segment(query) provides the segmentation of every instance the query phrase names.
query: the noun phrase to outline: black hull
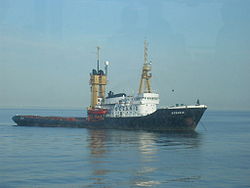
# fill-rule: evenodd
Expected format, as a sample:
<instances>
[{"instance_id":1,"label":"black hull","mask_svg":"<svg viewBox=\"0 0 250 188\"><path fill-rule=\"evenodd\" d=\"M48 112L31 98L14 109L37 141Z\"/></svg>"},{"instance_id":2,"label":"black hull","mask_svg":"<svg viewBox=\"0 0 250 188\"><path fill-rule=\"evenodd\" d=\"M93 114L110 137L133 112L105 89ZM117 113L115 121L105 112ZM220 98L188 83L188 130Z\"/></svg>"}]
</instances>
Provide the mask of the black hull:
<instances>
[{"instance_id":1,"label":"black hull","mask_svg":"<svg viewBox=\"0 0 250 188\"><path fill-rule=\"evenodd\" d=\"M53 117L31 116L22 116L17 115L12 118L15 123L19 126L30 126L53 127L76 127L83 128L106 129L116 129L139 130L143 130L166 131L193 131L197 126L202 116L206 109L206 107L201 107L197 106L199 107L189 108L185 107L176 109L159 109L155 112L149 115L141 117L107 118L95 122L89 121L85 118L75 118Z\"/></svg>"}]
</instances>

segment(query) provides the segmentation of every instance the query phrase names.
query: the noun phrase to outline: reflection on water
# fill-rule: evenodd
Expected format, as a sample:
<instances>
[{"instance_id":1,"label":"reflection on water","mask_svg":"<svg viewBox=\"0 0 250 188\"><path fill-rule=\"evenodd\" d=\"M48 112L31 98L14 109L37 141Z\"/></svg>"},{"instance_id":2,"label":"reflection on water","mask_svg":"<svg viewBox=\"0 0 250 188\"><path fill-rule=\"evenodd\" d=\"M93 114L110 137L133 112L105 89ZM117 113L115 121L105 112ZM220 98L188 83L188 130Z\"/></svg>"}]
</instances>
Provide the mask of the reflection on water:
<instances>
[{"instance_id":1,"label":"reflection on water","mask_svg":"<svg viewBox=\"0 0 250 188\"><path fill-rule=\"evenodd\" d=\"M162 183L166 183L176 181L184 182L185 181L194 181L200 177L198 176L188 176L175 178L171 176L160 181L154 178L154 174L159 174L162 169L161 162L167 162L164 160L169 160L170 164L173 163L168 159L162 159L163 153L168 157L168 152L197 149L201 143L201 135L195 132L183 133L166 133L156 132L134 131L108 130L88 130L88 145L90 149L89 151L91 160L89 160L92 171L92 178L93 184L107 185L110 177L114 178L116 174L127 174L129 179L130 185L141 187L146 187L158 185ZM126 162L128 168L126 169Z\"/></svg>"},{"instance_id":2,"label":"reflection on water","mask_svg":"<svg viewBox=\"0 0 250 188\"><path fill-rule=\"evenodd\" d=\"M101 160L104 159L105 159L106 148L105 143L105 139L107 139L106 132L102 130L89 130L89 139L88 139L91 157L90 164L91 165L93 170L91 180L95 181L94 182L94 184L100 184L100 185L104 184L103 180L104 180L103 176L105 176L108 172L101 164L106 162Z\"/></svg>"},{"instance_id":3,"label":"reflection on water","mask_svg":"<svg viewBox=\"0 0 250 188\"><path fill-rule=\"evenodd\" d=\"M101 130L90 130L89 133L90 138L89 141L89 146L91 150L90 150L92 155L95 157L102 157L102 155L106 152L105 149L104 143L106 138L107 138L105 131Z\"/></svg>"}]
</instances>

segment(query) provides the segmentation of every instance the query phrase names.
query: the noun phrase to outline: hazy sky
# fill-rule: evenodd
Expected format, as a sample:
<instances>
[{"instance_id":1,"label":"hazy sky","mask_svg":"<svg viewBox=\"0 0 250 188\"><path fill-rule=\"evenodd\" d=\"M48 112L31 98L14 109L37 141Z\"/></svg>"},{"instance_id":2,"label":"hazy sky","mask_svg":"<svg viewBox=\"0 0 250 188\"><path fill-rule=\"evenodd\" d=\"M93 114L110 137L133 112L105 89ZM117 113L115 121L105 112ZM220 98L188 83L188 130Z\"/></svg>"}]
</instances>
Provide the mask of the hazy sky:
<instances>
[{"instance_id":1,"label":"hazy sky","mask_svg":"<svg viewBox=\"0 0 250 188\"><path fill-rule=\"evenodd\" d=\"M161 106L171 105L177 103L192 104L198 98L211 109L250 110L250 0L114 0L4 0L0 0L0 107L39 107L62 108L86 108L90 102L89 73L96 65L96 45L101 46L101 62L110 61L108 90L133 94L138 91L140 74L143 61L143 40L147 39L149 46L149 58L153 64L153 73L152 84L153 90L160 94Z\"/></svg>"}]
</instances>

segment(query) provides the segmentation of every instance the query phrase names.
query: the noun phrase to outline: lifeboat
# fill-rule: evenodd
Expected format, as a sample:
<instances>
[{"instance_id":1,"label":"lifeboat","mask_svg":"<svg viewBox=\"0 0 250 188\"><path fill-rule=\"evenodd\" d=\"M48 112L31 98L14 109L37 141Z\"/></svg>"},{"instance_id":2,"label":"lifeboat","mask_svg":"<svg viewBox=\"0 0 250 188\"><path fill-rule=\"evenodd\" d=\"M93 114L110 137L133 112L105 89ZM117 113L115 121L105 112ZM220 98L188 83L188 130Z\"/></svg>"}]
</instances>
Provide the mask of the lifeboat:
<instances>
[{"instance_id":1,"label":"lifeboat","mask_svg":"<svg viewBox=\"0 0 250 188\"><path fill-rule=\"evenodd\" d=\"M89 109L88 112L89 116L90 114L97 115L103 115L107 114L108 110L106 109L99 108L95 108L93 109Z\"/></svg>"}]
</instances>

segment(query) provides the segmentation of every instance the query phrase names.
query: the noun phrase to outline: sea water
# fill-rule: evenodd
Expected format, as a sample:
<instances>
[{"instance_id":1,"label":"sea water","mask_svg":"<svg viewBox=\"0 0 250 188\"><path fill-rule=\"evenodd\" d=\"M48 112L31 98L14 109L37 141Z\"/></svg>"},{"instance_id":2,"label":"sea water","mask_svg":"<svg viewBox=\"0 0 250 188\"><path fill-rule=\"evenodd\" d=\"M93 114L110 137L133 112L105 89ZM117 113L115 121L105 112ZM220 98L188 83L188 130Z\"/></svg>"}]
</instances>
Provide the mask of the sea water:
<instances>
[{"instance_id":1,"label":"sea water","mask_svg":"<svg viewBox=\"0 0 250 188\"><path fill-rule=\"evenodd\" d=\"M54 110L0 109L0 187L91 187L123 188L130 187L158 187L162 188L169 187L219 187L250 187L250 112L214 111L206 111L194 133L175 133L140 131L110 130L95 130L80 128L23 127L15 126L10 117L16 114L47 115L74 116L81 116L86 113L80 110Z\"/></svg>"}]
</instances>

